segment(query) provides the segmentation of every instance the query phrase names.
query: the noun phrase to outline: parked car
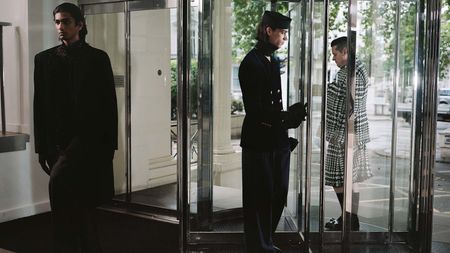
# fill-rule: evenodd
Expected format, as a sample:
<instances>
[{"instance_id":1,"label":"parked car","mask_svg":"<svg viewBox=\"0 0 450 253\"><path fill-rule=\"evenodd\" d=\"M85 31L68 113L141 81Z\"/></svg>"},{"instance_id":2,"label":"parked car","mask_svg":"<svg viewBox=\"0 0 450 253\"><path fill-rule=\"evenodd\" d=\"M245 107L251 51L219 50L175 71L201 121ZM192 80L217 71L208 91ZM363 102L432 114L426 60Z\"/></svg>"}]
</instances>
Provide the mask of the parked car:
<instances>
[{"instance_id":1,"label":"parked car","mask_svg":"<svg viewBox=\"0 0 450 253\"><path fill-rule=\"evenodd\" d=\"M438 108L437 112L438 120L450 120L450 88L443 88L439 89L439 101Z\"/></svg>"},{"instance_id":2,"label":"parked car","mask_svg":"<svg viewBox=\"0 0 450 253\"><path fill-rule=\"evenodd\" d=\"M440 89L439 90L439 102L437 110L437 120L440 121L449 121L450 119L450 88L442 88ZM399 103L398 106L397 110L398 112L398 116L404 118L406 122L410 123L411 121L411 115L412 105L409 101L408 103Z\"/></svg>"},{"instance_id":3,"label":"parked car","mask_svg":"<svg viewBox=\"0 0 450 253\"><path fill-rule=\"evenodd\" d=\"M450 104L444 103L439 103L437 111L437 119L441 121L446 121L450 120Z\"/></svg>"},{"instance_id":4,"label":"parked car","mask_svg":"<svg viewBox=\"0 0 450 253\"><path fill-rule=\"evenodd\" d=\"M440 103L446 104L450 104L450 88L441 88L439 91L439 100L440 102L438 103L442 104Z\"/></svg>"}]
</instances>

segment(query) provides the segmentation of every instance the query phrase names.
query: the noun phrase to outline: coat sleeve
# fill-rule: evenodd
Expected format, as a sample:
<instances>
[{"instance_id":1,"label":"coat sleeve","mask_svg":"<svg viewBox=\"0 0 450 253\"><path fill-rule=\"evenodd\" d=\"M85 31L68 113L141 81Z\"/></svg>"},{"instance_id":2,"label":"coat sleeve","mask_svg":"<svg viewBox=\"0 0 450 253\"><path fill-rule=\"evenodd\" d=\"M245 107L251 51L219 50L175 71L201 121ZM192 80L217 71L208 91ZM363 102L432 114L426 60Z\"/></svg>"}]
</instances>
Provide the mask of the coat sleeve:
<instances>
[{"instance_id":1,"label":"coat sleeve","mask_svg":"<svg viewBox=\"0 0 450 253\"><path fill-rule=\"evenodd\" d=\"M117 142L118 134L118 118L117 101L115 87L114 78L110 60L107 54L103 52L102 62L101 66L102 80L102 87L104 99L104 124L105 122L104 128L107 140L113 149L117 151L118 145L118 140Z\"/></svg>"},{"instance_id":2,"label":"coat sleeve","mask_svg":"<svg viewBox=\"0 0 450 253\"><path fill-rule=\"evenodd\" d=\"M344 76L345 72L339 71L336 78L334 82L328 85L326 102L327 106L326 113L327 111L326 124L326 140L335 144L342 143L344 138L345 118L345 112L346 90L346 77Z\"/></svg>"},{"instance_id":3,"label":"coat sleeve","mask_svg":"<svg viewBox=\"0 0 450 253\"><path fill-rule=\"evenodd\" d=\"M45 130L44 123L46 122L45 115L45 103L46 99L45 96L46 92L45 89L45 85L43 77L43 73L41 56L37 55L36 54L34 62L34 89L33 112L34 128L35 148L35 152L41 154L45 152Z\"/></svg>"}]
</instances>

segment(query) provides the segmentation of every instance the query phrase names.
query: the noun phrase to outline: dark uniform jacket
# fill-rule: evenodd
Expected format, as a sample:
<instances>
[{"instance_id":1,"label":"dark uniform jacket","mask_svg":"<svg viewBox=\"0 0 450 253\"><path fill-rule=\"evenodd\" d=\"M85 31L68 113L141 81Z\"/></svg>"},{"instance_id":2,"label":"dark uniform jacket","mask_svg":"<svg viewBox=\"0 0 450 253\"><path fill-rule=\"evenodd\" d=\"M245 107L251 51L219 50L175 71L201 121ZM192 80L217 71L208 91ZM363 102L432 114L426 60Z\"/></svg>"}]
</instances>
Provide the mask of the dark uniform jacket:
<instances>
[{"instance_id":1,"label":"dark uniform jacket","mask_svg":"<svg viewBox=\"0 0 450 253\"><path fill-rule=\"evenodd\" d=\"M81 199L92 204L98 203L112 197L114 193L112 160L114 152L117 147L117 106L113 75L109 57L105 52L90 46L83 41L79 41L70 46L61 45L44 51L35 56L34 89L34 121L35 151L41 155L48 156L64 156L71 168L70 177L67 178L80 194Z\"/></svg>"},{"instance_id":2,"label":"dark uniform jacket","mask_svg":"<svg viewBox=\"0 0 450 253\"><path fill-rule=\"evenodd\" d=\"M259 151L270 151L278 149L283 149L289 146L287 129L282 126L281 113L283 108L282 103L281 81L280 74L280 63L277 58L271 56L270 62L260 49L253 48L246 56L241 63L239 70L239 79L242 92L246 115L243 123L241 135L241 147Z\"/></svg>"}]
</instances>

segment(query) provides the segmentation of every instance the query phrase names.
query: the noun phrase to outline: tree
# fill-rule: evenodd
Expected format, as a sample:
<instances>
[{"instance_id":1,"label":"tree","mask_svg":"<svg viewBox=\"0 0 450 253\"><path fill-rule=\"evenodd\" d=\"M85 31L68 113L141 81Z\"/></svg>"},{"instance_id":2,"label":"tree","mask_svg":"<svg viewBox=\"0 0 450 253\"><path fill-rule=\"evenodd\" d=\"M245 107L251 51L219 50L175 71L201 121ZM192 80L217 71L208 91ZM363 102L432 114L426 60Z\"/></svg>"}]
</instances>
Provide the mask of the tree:
<instances>
[{"instance_id":1,"label":"tree","mask_svg":"<svg viewBox=\"0 0 450 253\"><path fill-rule=\"evenodd\" d=\"M259 22L264 11L268 9L268 5L267 1L259 0L260 1L250 0L233 0L232 4L233 8L233 27L232 36L233 40L232 55L234 62L240 62L245 55L256 43L256 27ZM277 11L285 15L288 10L288 2L278 3L277 7Z\"/></svg>"},{"instance_id":2,"label":"tree","mask_svg":"<svg viewBox=\"0 0 450 253\"><path fill-rule=\"evenodd\" d=\"M374 53L374 40L380 37L383 37L384 51L383 49L384 57L383 66L385 71L385 75L390 75L391 70L394 69L395 51L396 14L397 8L395 1L358 1L358 8L361 14L361 32L358 37L363 43L358 43L359 47L358 49L359 57L367 66L371 66L372 56ZM416 1L402 1L400 8L400 28L399 53L401 80L405 86L410 86L408 76L412 73L414 65L415 35L416 5ZM449 8L450 0L442 1L441 27L439 76L441 80L448 77L448 69L450 65L450 17ZM347 26L347 13L348 4L345 2L330 2L330 13L329 17L330 27L330 31L346 32Z\"/></svg>"},{"instance_id":3,"label":"tree","mask_svg":"<svg viewBox=\"0 0 450 253\"><path fill-rule=\"evenodd\" d=\"M232 34L233 42L232 55L235 62L239 62L245 54L247 52L255 45L256 41L256 27L266 6L266 2L262 1L238 0L233 0L233 12L234 22Z\"/></svg>"},{"instance_id":4,"label":"tree","mask_svg":"<svg viewBox=\"0 0 450 253\"><path fill-rule=\"evenodd\" d=\"M450 0L445 1L447 2L443 2L441 20L440 46L439 78L442 80L447 79L449 71L448 69L450 65Z\"/></svg>"},{"instance_id":5,"label":"tree","mask_svg":"<svg viewBox=\"0 0 450 253\"><path fill-rule=\"evenodd\" d=\"M360 24L361 32L358 36L358 46L357 51L360 59L370 68L375 50L374 45L375 40L382 37L384 47L383 48L384 59L383 64L385 75L389 75L394 68L395 50L395 41L396 1L358 1L358 7L362 18ZM267 7L267 1L237 0L233 0L233 12L234 22L232 35L233 39L232 55L235 62L239 62L245 54L253 47L256 42L255 37L255 30L258 23L263 12ZM401 1L400 12L400 49L399 51L401 80L405 86L410 86L408 76L412 73L414 65L416 4L416 1ZM450 11L449 13L450 0L442 1L440 49L439 77L442 80L448 77L448 70L450 66ZM331 1L329 5L329 17L330 37L337 33L345 33L347 29L348 1ZM287 3L279 4L278 11L286 14L288 7Z\"/></svg>"}]
</instances>

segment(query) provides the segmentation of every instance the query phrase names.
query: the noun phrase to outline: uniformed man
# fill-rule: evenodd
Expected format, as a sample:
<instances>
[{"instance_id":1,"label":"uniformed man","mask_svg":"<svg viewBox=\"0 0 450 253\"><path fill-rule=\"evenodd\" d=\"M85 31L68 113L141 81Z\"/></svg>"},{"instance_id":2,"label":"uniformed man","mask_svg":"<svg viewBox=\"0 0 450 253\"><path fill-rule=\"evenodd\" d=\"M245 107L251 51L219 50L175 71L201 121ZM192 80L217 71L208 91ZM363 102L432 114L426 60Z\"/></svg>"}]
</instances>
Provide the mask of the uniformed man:
<instances>
[{"instance_id":1,"label":"uniformed man","mask_svg":"<svg viewBox=\"0 0 450 253\"><path fill-rule=\"evenodd\" d=\"M283 112L280 70L280 63L274 55L275 51L281 47L287 39L289 26L291 19L277 12L265 11L261 21L257 28L257 44L245 57L241 63L239 70L239 77L246 114L242 128L241 138L242 156L243 200L245 241L247 252L280 252L279 248L273 245L272 236L276 229L286 202L288 187L290 153L297 143L291 141L288 137L287 128L297 128L306 116L305 106L298 103L290 107L288 111Z\"/></svg>"},{"instance_id":2,"label":"uniformed man","mask_svg":"<svg viewBox=\"0 0 450 253\"><path fill-rule=\"evenodd\" d=\"M112 69L108 55L104 52L88 45L85 41L87 31L84 17L76 4L64 3L55 8L53 12L55 26L62 44L41 52L35 56L34 86L34 123L35 149L39 156L39 162L46 173L50 175L49 191L54 238L55 252L101 252L95 229L94 214L95 207L109 200L114 194L112 161L117 144L117 104Z\"/></svg>"}]
</instances>

